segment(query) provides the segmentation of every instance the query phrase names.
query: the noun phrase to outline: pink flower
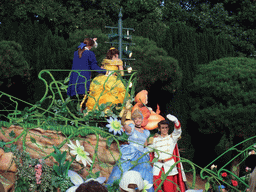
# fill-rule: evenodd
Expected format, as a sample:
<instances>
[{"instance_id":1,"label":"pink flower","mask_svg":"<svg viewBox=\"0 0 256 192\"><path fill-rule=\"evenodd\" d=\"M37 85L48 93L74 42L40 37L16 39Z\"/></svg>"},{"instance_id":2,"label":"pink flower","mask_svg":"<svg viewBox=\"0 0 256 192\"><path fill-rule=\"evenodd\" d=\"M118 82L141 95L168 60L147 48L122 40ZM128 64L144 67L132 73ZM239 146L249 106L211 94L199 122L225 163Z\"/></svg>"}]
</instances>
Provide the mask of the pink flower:
<instances>
[{"instance_id":1,"label":"pink flower","mask_svg":"<svg viewBox=\"0 0 256 192\"><path fill-rule=\"evenodd\" d=\"M35 176L36 178L36 182L37 184L41 184L41 181L40 181L42 173L42 164L37 164L35 167L35 172L36 172Z\"/></svg>"}]
</instances>

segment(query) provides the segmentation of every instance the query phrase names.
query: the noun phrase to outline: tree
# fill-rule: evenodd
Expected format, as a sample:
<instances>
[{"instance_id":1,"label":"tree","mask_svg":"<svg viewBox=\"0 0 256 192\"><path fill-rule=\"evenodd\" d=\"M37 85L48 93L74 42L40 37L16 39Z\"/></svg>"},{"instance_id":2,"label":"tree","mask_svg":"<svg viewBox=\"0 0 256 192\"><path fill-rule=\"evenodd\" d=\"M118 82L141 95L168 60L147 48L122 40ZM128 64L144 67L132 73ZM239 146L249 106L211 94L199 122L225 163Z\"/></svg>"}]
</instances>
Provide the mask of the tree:
<instances>
[{"instance_id":1,"label":"tree","mask_svg":"<svg viewBox=\"0 0 256 192\"><path fill-rule=\"evenodd\" d=\"M8 20L20 22L23 21L27 21L31 19L35 20L39 20L39 21L47 24L50 29L54 32L56 26L60 31L61 33L64 32L68 33L72 31L77 28L81 24L81 20L86 18L80 3L79 1L69 1L69 7L61 6L63 5L53 0L37 1L29 0L25 1L16 0L18 1L6 1L0 4L0 17L4 17L2 24L5 24Z\"/></svg>"},{"instance_id":2,"label":"tree","mask_svg":"<svg viewBox=\"0 0 256 192\"><path fill-rule=\"evenodd\" d=\"M190 14L187 9L183 8L182 7L179 2L171 1L164 1L164 6L162 8L163 20L165 23L180 22L186 23L190 15Z\"/></svg>"},{"instance_id":3,"label":"tree","mask_svg":"<svg viewBox=\"0 0 256 192\"><path fill-rule=\"evenodd\" d=\"M237 54L238 56L241 52L246 56L248 56L255 51L255 43L252 39L252 33L246 31L253 30L255 25L256 19L255 15L256 5L255 1L249 0L244 1L230 0L223 1L213 0L199 0L197 1L189 2L191 9L187 11L191 14L187 20L186 24L195 28L196 28L198 32L208 31L206 32L212 31L216 35L221 35L226 38L231 42L238 53Z\"/></svg>"},{"instance_id":4,"label":"tree","mask_svg":"<svg viewBox=\"0 0 256 192\"><path fill-rule=\"evenodd\" d=\"M4 86L2 84L5 82L8 87L15 83L14 79L12 79L16 76L18 76L25 77L29 79L30 77L30 70L31 70L29 65L24 58L22 48L19 44L13 41L1 41L0 44L0 64L1 68L0 77L0 86Z\"/></svg>"},{"instance_id":5,"label":"tree","mask_svg":"<svg viewBox=\"0 0 256 192\"><path fill-rule=\"evenodd\" d=\"M200 132L207 134L219 132L223 134L228 147L234 145L233 140L235 136L241 136L246 139L256 134L255 130L256 123L254 119L254 115L256 112L255 104L256 82L256 61L253 59L237 57L228 57L230 58L225 58L214 61L208 64L199 65L198 72L190 86L189 93L190 95L191 119L198 124Z\"/></svg>"}]
</instances>

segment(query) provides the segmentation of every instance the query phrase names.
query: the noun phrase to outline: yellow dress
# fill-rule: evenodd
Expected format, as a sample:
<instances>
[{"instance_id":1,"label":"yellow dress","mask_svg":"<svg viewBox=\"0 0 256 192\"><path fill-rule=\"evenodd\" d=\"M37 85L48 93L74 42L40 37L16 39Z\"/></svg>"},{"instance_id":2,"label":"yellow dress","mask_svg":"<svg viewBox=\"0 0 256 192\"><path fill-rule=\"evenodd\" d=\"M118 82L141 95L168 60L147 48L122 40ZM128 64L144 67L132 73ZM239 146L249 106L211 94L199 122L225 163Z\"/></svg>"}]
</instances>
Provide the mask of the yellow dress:
<instances>
[{"instance_id":1,"label":"yellow dress","mask_svg":"<svg viewBox=\"0 0 256 192\"><path fill-rule=\"evenodd\" d=\"M102 64L107 71L106 75L104 75L98 76L94 78L90 85L90 91L88 97L87 103L86 104L87 110L92 110L97 101L98 101L98 106L95 107L97 110L99 105L109 102L113 103L110 106L114 104L118 104L120 103L122 104L124 100L126 90L121 80L117 79L116 73L117 72L113 73L114 70L119 70L118 66L123 66L123 64L122 60L114 60L104 59L102 63Z\"/></svg>"}]
</instances>

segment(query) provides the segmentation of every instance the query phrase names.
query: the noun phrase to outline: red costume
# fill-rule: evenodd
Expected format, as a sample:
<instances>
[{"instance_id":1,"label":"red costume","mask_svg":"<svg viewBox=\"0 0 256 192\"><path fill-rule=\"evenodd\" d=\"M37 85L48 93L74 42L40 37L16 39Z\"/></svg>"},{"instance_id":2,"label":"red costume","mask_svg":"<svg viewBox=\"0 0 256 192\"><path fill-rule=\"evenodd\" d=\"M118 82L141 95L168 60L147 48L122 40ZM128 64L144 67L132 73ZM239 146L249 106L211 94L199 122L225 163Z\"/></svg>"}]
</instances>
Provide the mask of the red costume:
<instances>
[{"instance_id":1,"label":"red costume","mask_svg":"<svg viewBox=\"0 0 256 192\"><path fill-rule=\"evenodd\" d=\"M151 160L150 158L151 162L154 158L154 157L158 158L158 161L154 163L153 171L154 183L154 189L156 190L162 181L161 178L162 173L167 173L172 165L176 162L180 160L179 152L178 150L177 141L181 134L180 123L178 127L175 124L175 128L172 134L165 137L160 136L154 137L154 139L153 143L151 147L158 150L159 156L160 157L156 157L158 156L156 152L150 154ZM162 192L162 190L165 192L173 192L178 191L177 186L173 183L176 183L179 187L181 192L185 192L185 185L184 181L186 181L185 172L184 174L183 168L181 163L178 163L169 173L162 185L162 186L158 192Z\"/></svg>"}]
</instances>

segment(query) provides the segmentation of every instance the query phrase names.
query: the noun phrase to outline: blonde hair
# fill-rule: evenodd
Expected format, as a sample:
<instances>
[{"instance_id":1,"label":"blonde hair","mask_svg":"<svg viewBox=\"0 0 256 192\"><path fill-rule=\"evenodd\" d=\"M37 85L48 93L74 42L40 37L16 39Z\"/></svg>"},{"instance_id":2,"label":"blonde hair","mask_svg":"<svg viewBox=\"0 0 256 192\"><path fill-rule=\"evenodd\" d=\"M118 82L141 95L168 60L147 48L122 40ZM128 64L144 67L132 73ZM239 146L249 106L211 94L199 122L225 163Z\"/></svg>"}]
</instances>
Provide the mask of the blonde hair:
<instances>
[{"instance_id":1,"label":"blonde hair","mask_svg":"<svg viewBox=\"0 0 256 192\"><path fill-rule=\"evenodd\" d=\"M135 111L133 112L131 116L132 120L133 120L138 117L141 117L143 120L143 116L139 109L135 109Z\"/></svg>"}]
</instances>

